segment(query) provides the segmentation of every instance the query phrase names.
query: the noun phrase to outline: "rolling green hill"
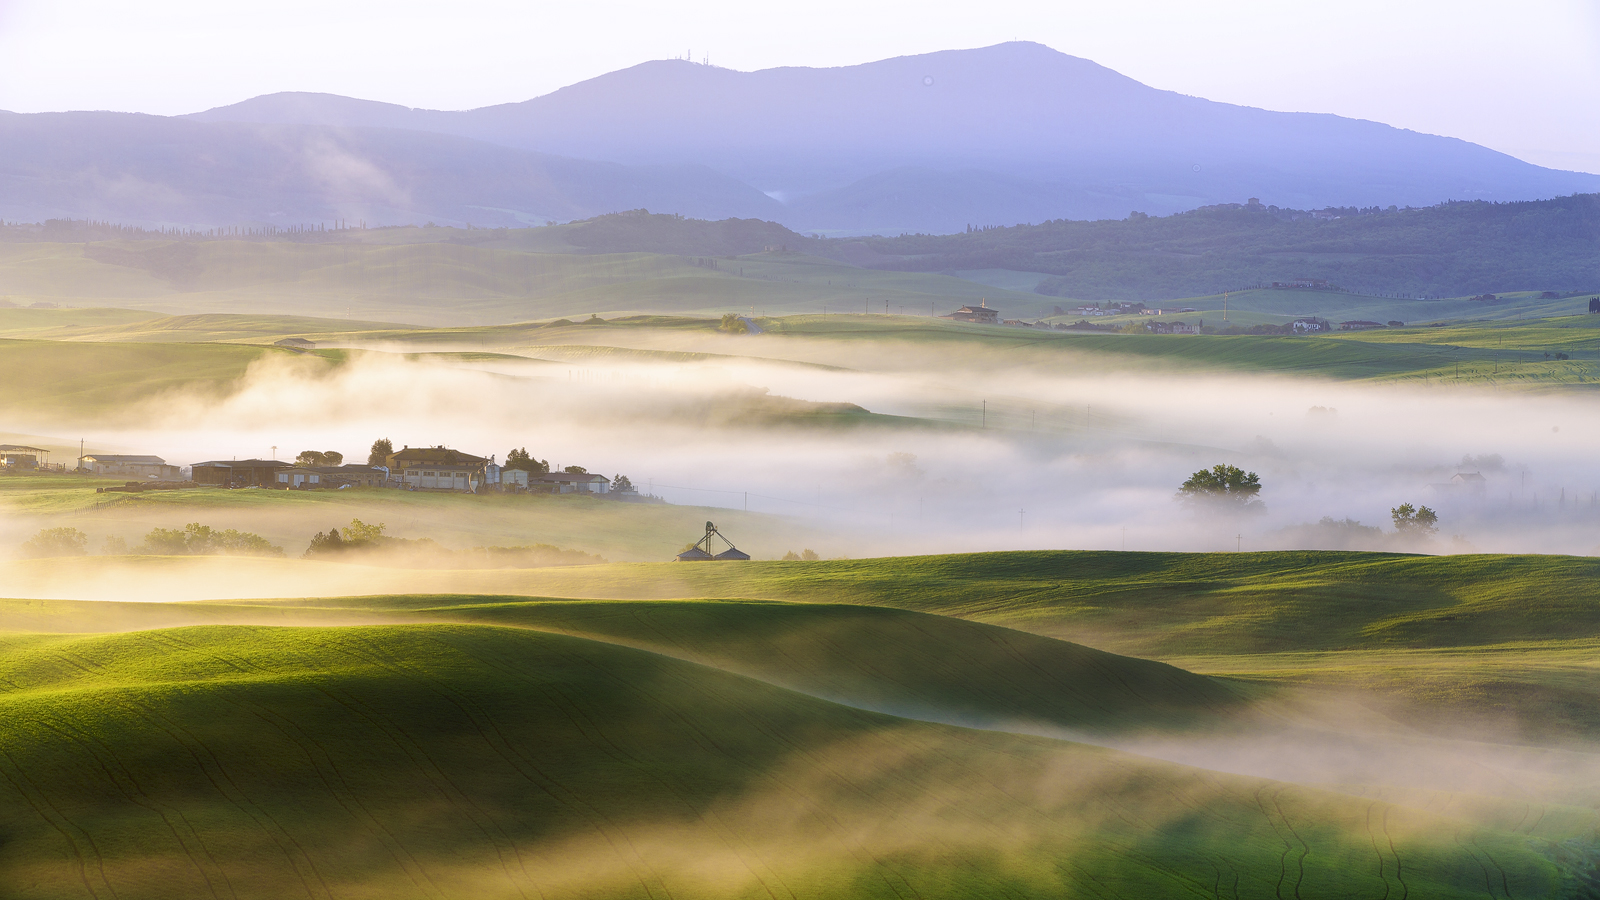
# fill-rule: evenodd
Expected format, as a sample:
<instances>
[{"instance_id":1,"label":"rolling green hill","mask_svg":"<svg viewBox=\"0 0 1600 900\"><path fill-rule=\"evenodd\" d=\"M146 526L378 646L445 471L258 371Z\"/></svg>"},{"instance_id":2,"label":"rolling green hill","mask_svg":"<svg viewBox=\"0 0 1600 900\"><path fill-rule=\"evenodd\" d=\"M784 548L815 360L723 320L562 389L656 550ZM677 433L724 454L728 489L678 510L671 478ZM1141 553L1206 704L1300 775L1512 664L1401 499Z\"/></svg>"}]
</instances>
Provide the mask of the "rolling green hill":
<instances>
[{"instance_id":1,"label":"rolling green hill","mask_svg":"<svg viewBox=\"0 0 1600 900\"><path fill-rule=\"evenodd\" d=\"M1491 824L1287 784L1228 776L1057 741L923 724L838 706L715 669L592 640L505 628L437 625L346 628L193 627L96 636L7 636L0 660L0 796L0 871L11 890L32 897L745 897L1016 897L1345 896L1398 890L1424 897L1553 896L1576 881L1558 862L1563 815Z\"/></svg>"}]
</instances>

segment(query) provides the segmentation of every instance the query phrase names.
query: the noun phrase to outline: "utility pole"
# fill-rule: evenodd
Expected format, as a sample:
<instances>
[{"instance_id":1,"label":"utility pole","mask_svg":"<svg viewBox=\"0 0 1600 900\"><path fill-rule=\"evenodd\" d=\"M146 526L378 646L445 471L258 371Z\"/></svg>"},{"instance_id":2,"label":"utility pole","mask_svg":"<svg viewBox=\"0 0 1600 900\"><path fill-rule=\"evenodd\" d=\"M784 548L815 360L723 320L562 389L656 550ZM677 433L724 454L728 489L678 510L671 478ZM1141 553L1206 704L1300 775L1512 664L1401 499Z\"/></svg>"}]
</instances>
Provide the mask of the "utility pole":
<instances>
[{"instance_id":1,"label":"utility pole","mask_svg":"<svg viewBox=\"0 0 1600 900\"><path fill-rule=\"evenodd\" d=\"M1242 552L1242 534L1236 534L1236 552Z\"/></svg>"},{"instance_id":2,"label":"utility pole","mask_svg":"<svg viewBox=\"0 0 1600 900\"><path fill-rule=\"evenodd\" d=\"M986 429L986 400L982 401L981 422L981 428Z\"/></svg>"},{"instance_id":3,"label":"utility pole","mask_svg":"<svg viewBox=\"0 0 1600 900\"><path fill-rule=\"evenodd\" d=\"M276 450L278 449L276 445L272 445L271 449L272 453L272 459L276 461Z\"/></svg>"},{"instance_id":4,"label":"utility pole","mask_svg":"<svg viewBox=\"0 0 1600 900\"><path fill-rule=\"evenodd\" d=\"M1025 530L1024 519L1025 509L1019 509L1019 531Z\"/></svg>"}]
</instances>

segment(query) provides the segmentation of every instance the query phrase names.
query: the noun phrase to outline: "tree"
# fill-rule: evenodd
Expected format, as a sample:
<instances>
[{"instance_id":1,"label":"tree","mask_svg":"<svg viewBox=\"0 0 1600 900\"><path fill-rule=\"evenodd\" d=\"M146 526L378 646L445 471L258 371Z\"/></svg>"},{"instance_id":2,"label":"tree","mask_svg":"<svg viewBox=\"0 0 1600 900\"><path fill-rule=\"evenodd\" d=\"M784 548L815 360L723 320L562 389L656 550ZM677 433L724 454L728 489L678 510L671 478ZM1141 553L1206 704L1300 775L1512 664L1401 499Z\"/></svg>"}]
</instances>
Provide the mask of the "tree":
<instances>
[{"instance_id":1,"label":"tree","mask_svg":"<svg viewBox=\"0 0 1600 900\"><path fill-rule=\"evenodd\" d=\"M325 533L321 532L315 534L304 554L305 558L321 555L341 553L345 548L339 529L335 526Z\"/></svg>"},{"instance_id":2,"label":"tree","mask_svg":"<svg viewBox=\"0 0 1600 900\"><path fill-rule=\"evenodd\" d=\"M1258 497L1261 487L1258 475L1253 472L1247 473L1235 466L1218 463L1209 470L1203 469L1192 474L1182 485L1177 495L1178 499L1191 504L1201 503L1236 509L1259 508L1260 502Z\"/></svg>"},{"instance_id":3,"label":"tree","mask_svg":"<svg viewBox=\"0 0 1600 900\"><path fill-rule=\"evenodd\" d=\"M373 443L369 452L368 466L382 466L387 465L387 457L393 453L392 442L387 438L377 440Z\"/></svg>"},{"instance_id":4,"label":"tree","mask_svg":"<svg viewBox=\"0 0 1600 900\"><path fill-rule=\"evenodd\" d=\"M22 544L22 552L29 557L36 558L70 556L82 556L87 554L88 536L75 528L67 527L45 528Z\"/></svg>"},{"instance_id":5,"label":"tree","mask_svg":"<svg viewBox=\"0 0 1600 900\"><path fill-rule=\"evenodd\" d=\"M350 525L342 530L336 526L325 532L320 532L314 535L303 556L308 557L337 554L347 551L375 547L392 540L384 534L386 526L382 523L370 524L353 518Z\"/></svg>"},{"instance_id":6,"label":"tree","mask_svg":"<svg viewBox=\"0 0 1600 900\"><path fill-rule=\"evenodd\" d=\"M1405 503L1391 510L1391 517L1397 532L1403 535L1423 537L1434 535L1437 531L1438 516L1436 512L1425 506L1418 508L1409 503Z\"/></svg>"},{"instance_id":7,"label":"tree","mask_svg":"<svg viewBox=\"0 0 1600 900\"><path fill-rule=\"evenodd\" d=\"M623 475L618 474L613 477L611 488L612 492L635 492L636 488L628 477Z\"/></svg>"},{"instance_id":8,"label":"tree","mask_svg":"<svg viewBox=\"0 0 1600 900\"><path fill-rule=\"evenodd\" d=\"M284 556L283 548L272 544L262 536L233 529L217 530L199 523L189 523L182 530L157 528L146 535L141 552L153 555L219 555L242 556Z\"/></svg>"},{"instance_id":9,"label":"tree","mask_svg":"<svg viewBox=\"0 0 1600 900\"><path fill-rule=\"evenodd\" d=\"M525 447L524 447L519 449L513 449L506 454L506 462L503 468L528 471L533 474L546 474L550 471L548 461L533 458Z\"/></svg>"},{"instance_id":10,"label":"tree","mask_svg":"<svg viewBox=\"0 0 1600 900\"><path fill-rule=\"evenodd\" d=\"M322 451L306 450L300 452L295 461L296 466L337 466L342 465L343 455L337 451Z\"/></svg>"},{"instance_id":11,"label":"tree","mask_svg":"<svg viewBox=\"0 0 1600 900\"><path fill-rule=\"evenodd\" d=\"M356 546L374 545L382 542L385 538L384 532L386 527L383 523L371 524L365 523L358 519L352 519L350 526L343 530L343 539L347 545Z\"/></svg>"},{"instance_id":12,"label":"tree","mask_svg":"<svg viewBox=\"0 0 1600 900\"><path fill-rule=\"evenodd\" d=\"M749 330L748 325L741 317L734 313L727 313L722 316L719 326L719 330L733 334L747 334Z\"/></svg>"},{"instance_id":13,"label":"tree","mask_svg":"<svg viewBox=\"0 0 1600 900\"><path fill-rule=\"evenodd\" d=\"M574 465L571 465L564 467L563 471L568 474L583 475L588 474L586 468Z\"/></svg>"}]
</instances>

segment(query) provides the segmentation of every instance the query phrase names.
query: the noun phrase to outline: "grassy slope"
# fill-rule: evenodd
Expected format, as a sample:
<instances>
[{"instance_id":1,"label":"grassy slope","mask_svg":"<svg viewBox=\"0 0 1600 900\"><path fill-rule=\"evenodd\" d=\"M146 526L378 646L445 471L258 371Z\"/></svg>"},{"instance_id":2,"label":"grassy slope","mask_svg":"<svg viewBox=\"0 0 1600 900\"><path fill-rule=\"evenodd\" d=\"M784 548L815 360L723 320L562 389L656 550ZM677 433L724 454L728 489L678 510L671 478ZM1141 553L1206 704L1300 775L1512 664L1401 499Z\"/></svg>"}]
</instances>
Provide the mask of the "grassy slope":
<instances>
[{"instance_id":1,"label":"grassy slope","mask_svg":"<svg viewBox=\"0 0 1600 900\"><path fill-rule=\"evenodd\" d=\"M0 341L0 368L43 381L48 389L11 400L51 405L78 402L73 392L114 384L117 399L95 398L102 407L133 394L194 381L211 390L220 377L236 377L261 348L211 348L206 341L266 343L291 334L343 345L434 351L491 352L562 361L677 363L743 357L852 368L924 366L955 353L971 363L1102 372L1108 368L1153 372L1236 372L1445 385L1458 383L1518 390L1600 384L1600 345L1593 336L1600 317L1466 323L1444 328L1413 327L1321 336L1186 336L1067 333L998 326L969 326L914 316L804 315L759 320L767 333L755 338L719 335L713 321L688 317L636 316L595 325L565 323L440 329L341 320L267 316L186 316L92 326L73 325L75 311L25 310L59 316L60 325L48 327L37 318L15 332L29 339ZM57 342L105 342L102 350L57 346ZM318 350L312 356L337 357L339 351ZM233 367L217 371L222 358L231 359Z\"/></svg>"},{"instance_id":2,"label":"grassy slope","mask_svg":"<svg viewBox=\"0 0 1600 900\"><path fill-rule=\"evenodd\" d=\"M80 414L104 413L116 408L158 397L163 392L180 390L214 394L224 393L242 376L251 364L270 355L292 356L291 351L251 346L220 344L87 343L33 340L0 340L0 371L7 373L7 381L27 381L33 389L10 397L6 405L16 408L72 410Z\"/></svg>"},{"instance_id":3,"label":"grassy slope","mask_svg":"<svg viewBox=\"0 0 1600 900\"><path fill-rule=\"evenodd\" d=\"M531 601L503 598L419 596L327 602L332 609L369 610L385 615L407 610L425 618L525 627L595 638L698 662L853 706L930 720L992 728L1055 727L1090 733L1148 729L1189 729L1220 720L1244 710L1246 699L1228 685L1163 664L1111 654L1074 644L952 618L867 606L734 601Z\"/></svg>"},{"instance_id":4,"label":"grassy slope","mask_svg":"<svg viewBox=\"0 0 1600 900\"><path fill-rule=\"evenodd\" d=\"M669 559L703 531L708 516L724 522L757 546L803 545L820 537L817 529L797 520L718 507L626 503L572 495L467 495L360 488L337 491L228 491L205 487L179 491L98 494L94 488L122 484L128 479L72 476L0 476L0 507L15 515L14 526L33 529L59 524L77 528L90 536L95 550L106 537L119 537L135 548L153 527L172 528L191 522L258 533L297 557L315 533L347 525L353 519L385 524L390 535L408 538L431 537L447 549L544 543L596 553L612 561Z\"/></svg>"},{"instance_id":5,"label":"grassy slope","mask_svg":"<svg viewBox=\"0 0 1600 900\"><path fill-rule=\"evenodd\" d=\"M158 261L167 246L156 241L114 245L114 251L149 255L151 268L105 263L91 257L100 245L66 244L8 245L0 249L0 289L17 303L44 301L209 313L272 312L299 315L341 314L458 325L634 311L707 313L756 308L764 314L864 308L868 304L926 312L932 302L941 312L984 297L1009 297L1013 309L1043 304L1047 298L1006 292L948 276L867 270L793 253L763 253L717 262L717 269L700 266L687 257L641 253L586 254L540 253L443 243L377 245L264 243L217 241L179 246L188 258L180 267Z\"/></svg>"},{"instance_id":6,"label":"grassy slope","mask_svg":"<svg viewBox=\"0 0 1600 900\"><path fill-rule=\"evenodd\" d=\"M498 628L435 625L328 629L194 628L91 637L17 636L0 659L0 732L7 736L0 764L1 869L10 888L34 897L340 897L789 896L796 897L1193 896L1227 885L1238 896L1342 897L1400 889L1427 897L1471 897L1486 889L1528 897L1554 894L1559 875L1532 837L1299 787L1224 776L1059 742L920 724L840 707L686 662L582 639Z\"/></svg>"},{"instance_id":7,"label":"grassy slope","mask_svg":"<svg viewBox=\"0 0 1600 900\"><path fill-rule=\"evenodd\" d=\"M812 562L755 562L738 565L647 564L519 573L520 593L541 596L662 598L669 597L750 598L878 605L967 618L1073 640L1143 656L1393 647L1418 648L1600 638L1600 604L1594 603L1592 586L1600 571L1600 559L1496 555L1439 557L1317 551L1227 554L1040 551Z\"/></svg>"}]
</instances>

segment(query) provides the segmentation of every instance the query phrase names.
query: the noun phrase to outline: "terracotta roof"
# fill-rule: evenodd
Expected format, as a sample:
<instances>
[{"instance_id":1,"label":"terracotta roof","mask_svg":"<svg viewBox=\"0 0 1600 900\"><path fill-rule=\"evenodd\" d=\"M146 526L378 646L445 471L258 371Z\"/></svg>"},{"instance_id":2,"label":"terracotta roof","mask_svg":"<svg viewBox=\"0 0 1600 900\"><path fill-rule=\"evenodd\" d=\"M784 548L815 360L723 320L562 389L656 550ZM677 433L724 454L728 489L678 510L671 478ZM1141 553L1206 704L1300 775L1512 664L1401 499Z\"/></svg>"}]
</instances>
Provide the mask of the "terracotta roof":
<instances>
[{"instance_id":1,"label":"terracotta roof","mask_svg":"<svg viewBox=\"0 0 1600 900\"><path fill-rule=\"evenodd\" d=\"M488 459L447 448L436 447L434 448L404 448L389 455L396 460L405 460L409 464L436 465L480 465L488 463Z\"/></svg>"}]
</instances>

